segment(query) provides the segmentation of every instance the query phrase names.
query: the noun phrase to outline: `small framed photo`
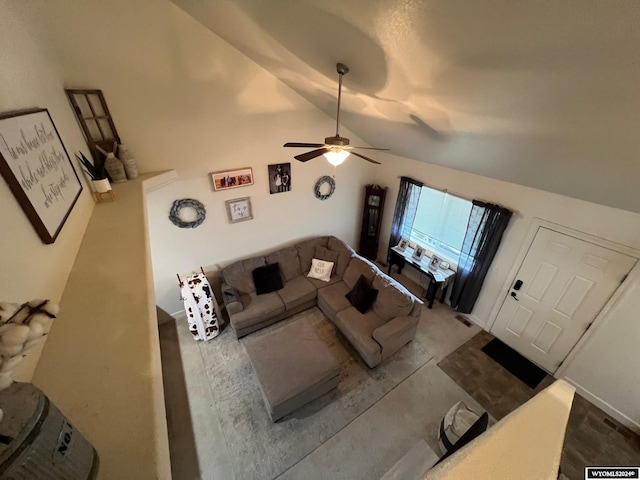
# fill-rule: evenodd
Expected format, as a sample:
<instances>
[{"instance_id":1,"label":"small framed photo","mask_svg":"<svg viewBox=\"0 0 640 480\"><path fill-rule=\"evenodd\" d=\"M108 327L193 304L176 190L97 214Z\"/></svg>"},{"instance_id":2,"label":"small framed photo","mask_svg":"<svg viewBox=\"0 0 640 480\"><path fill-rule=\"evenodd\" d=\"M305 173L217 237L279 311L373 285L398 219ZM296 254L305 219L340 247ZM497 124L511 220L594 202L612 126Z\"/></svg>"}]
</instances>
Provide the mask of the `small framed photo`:
<instances>
[{"instance_id":1,"label":"small framed photo","mask_svg":"<svg viewBox=\"0 0 640 480\"><path fill-rule=\"evenodd\" d=\"M290 191L291 189L291 163L283 163L281 164L274 164L268 165L268 170L270 194L273 194Z\"/></svg>"},{"instance_id":2,"label":"small framed photo","mask_svg":"<svg viewBox=\"0 0 640 480\"><path fill-rule=\"evenodd\" d=\"M401 238L401 239L397 246L396 247L400 252L404 252L407 248L409 243L407 239L403 238Z\"/></svg>"},{"instance_id":3,"label":"small framed photo","mask_svg":"<svg viewBox=\"0 0 640 480\"><path fill-rule=\"evenodd\" d=\"M253 219L250 197L244 197L231 200L227 200L225 203L226 206L229 223L236 223Z\"/></svg>"},{"instance_id":4,"label":"small framed photo","mask_svg":"<svg viewBox=\"0 0 640 480\"><path fill-rule=\"evenodd\" d=\"M422 246L418 245L415 246L414 252L412 256L412 259L419 261L421 261L425 254L425 250Z\"/></svg>"},{"instance_id":5,"label":"small framed photo","mask_svg":"<svg viewBox=\"0 0 640 480\"><path fill-rule=\"evenodd\" d=\"M442 261L443 260L434 254L431 258L428 268L432 270L437 270L440 265Z\"/></svg>"},{"instance_id":6,"label":"small framed photo","mask_svg":"<svg viewBox=\"0 0 640 480\"><path fill-rule=\"evenodd\" d=\"M216 172L210 174L212 181L214 191L220 191L235 188L253 185L254 183L254 179L251 167L242 169Z\"/></svg>"}]
</instances>

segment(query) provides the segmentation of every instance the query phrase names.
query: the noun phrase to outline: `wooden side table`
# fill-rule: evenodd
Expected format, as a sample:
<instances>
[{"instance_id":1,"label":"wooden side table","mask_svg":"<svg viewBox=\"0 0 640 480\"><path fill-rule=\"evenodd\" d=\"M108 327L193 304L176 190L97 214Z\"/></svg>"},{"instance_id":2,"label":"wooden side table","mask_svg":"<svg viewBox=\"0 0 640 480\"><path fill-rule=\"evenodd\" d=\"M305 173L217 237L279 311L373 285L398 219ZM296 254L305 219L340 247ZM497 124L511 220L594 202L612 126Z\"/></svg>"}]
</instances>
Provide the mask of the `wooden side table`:
<instances>
[{"instance_id":1,"label":"wooden side table","mask_svg":"<svg viewBox=\"0 0 640 480\"><path fill-rule=\"evenodd\" d=\"M444 303L449 286L455 278L455 272L449 269L445 270L439 269L435 271L428 268L430 257L425 257L428 261L418 261L412 258L411 254L407 252L401 252L395 247L390 248L390 257L388 271L388 275L391 276L391 270L393 265L398 266L398 273L401 273L403 267L407 264L415 268L423 274L427 275L430 281L425 297L428 302L428 309L432 308L438 288L442 287L442 293L440 299L440 303Z\"/></svg>"}]
</instances>

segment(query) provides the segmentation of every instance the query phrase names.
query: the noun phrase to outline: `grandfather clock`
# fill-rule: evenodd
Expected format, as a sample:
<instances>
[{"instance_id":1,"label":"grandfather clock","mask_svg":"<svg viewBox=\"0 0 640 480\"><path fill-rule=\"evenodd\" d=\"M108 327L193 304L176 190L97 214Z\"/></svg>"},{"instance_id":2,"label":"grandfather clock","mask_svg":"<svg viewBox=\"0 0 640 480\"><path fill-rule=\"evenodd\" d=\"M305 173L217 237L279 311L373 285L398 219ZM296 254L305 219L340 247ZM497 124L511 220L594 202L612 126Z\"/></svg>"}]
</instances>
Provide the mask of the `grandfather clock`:
<instances>
[{"instance_id":1,"label":"grandfather clock","mask_svg":"<svg viewBox=\"0 0 640 480\"><path fill-rule=\"evenodd\" d=\"M383 210L387 188L380 187L379 185L367 185L365 188L365 193L363 215L359 249L358 253L368 259L375 261L378 251L380 231Z\"/></svg>"}]
</instances>

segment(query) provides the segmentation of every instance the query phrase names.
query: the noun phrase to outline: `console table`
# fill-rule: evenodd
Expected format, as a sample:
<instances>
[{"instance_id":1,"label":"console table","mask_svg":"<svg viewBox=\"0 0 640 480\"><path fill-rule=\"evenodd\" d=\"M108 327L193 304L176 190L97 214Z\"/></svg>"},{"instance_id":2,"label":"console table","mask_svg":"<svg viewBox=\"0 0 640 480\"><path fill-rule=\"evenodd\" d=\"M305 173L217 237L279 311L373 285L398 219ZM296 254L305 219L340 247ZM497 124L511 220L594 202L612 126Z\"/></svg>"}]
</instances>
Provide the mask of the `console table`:
<instances>
[{"instance_id":1,"label":"console table","mask_svg":"<svg viewBox=\"0 0 640 480\"><path fill-rule=\"evenodd\" d=\"M393 265L397 265L399 274L407 263L429 277L430 283L425 297L428 302L428 309L432 308L438 288L442 287L442 293L440 299L440 303L444 303L449 285L455 277L455 271L448 269L444 270L439 268L436 270L429 269L430 257L425 257L420 261L413 259L412 256L414 250L409 248L405 251L401 251L396 247L390 248L390 257L388 271L388 275L391 276L391 270Z\"/></svg>"}]
</instances>

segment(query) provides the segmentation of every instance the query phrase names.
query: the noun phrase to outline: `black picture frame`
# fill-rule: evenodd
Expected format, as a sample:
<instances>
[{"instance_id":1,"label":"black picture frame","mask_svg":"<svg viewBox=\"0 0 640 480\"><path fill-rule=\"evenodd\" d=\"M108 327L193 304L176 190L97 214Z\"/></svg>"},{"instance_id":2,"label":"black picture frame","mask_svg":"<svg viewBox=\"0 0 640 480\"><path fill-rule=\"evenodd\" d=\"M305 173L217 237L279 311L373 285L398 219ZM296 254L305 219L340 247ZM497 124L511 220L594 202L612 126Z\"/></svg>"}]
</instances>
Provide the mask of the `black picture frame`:
<instances>
[{"instance_id":1,"label":"black picture frame","mask_svg":"<svg viewBox=\"0 0 640 480\"><path fill-rule=\"evenodd\" d=\"M292 178L291 165L290 163L280 163L278 164L272 164L268 165L268 173L270 194L274 194L279 193L291 191L291 182Z\"/></svg>"},{"instance_id":2,"label":"black picture frame","mask_svg":"<svg viewBox=\"0 0 640 480\"><path fill-rule=\"evenodd\" d=\"M4 113L0 115L0 171L11 191L44 244L54 243L83 190L82 184L66 150L49 112L45 107Z\"/></svg>"}]
</instances>

